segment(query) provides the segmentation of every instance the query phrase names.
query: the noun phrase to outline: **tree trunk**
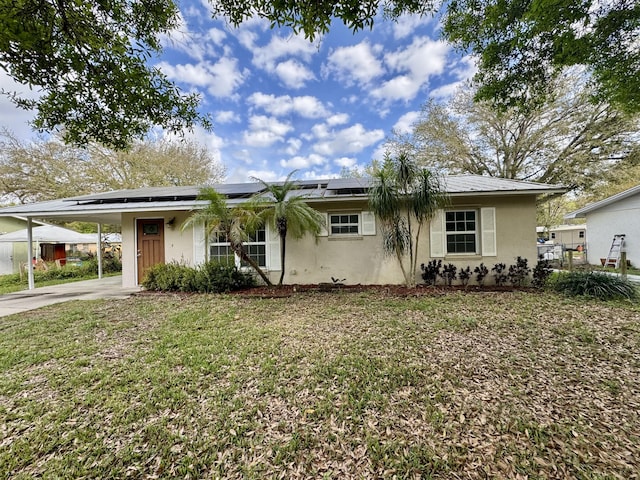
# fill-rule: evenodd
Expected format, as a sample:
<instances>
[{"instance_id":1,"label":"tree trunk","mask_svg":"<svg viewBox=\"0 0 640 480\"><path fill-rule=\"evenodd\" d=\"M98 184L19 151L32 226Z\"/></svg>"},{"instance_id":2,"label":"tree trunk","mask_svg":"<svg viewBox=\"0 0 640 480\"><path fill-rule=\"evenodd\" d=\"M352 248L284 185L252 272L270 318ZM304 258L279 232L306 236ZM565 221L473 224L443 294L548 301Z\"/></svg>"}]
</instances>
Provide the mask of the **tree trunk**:
<instances>
[{"instance_id":1,"label":"tree trunk","mask_svg":"<svg viewBox=\"0 0 640 480\"><path fill-rule=\"evenodd\" d=\"M285 234L280 236L281 242L280 242L281 264L281 273L280 278L278 284L278 286L282 286L285 273L285 254L286 250L285 246L286 242L286 231Z\"/></svg>"},{"instance_id":2,"label":"tree trunk","mask_svg":"<svg viewBox=\"0 0 640 480\"><path fill-rule=\"evenodd\" d=\"M242 246L235 245L231 245L233 251L239 256L241 260L249 264L260 276L268 286L274 286L270 280L259 266L246 252Z\"/></svg>"},{"instance_id":3,"label":"tree trunk","mask_svg":"<svg viewBox=\"0 0 640 480\"><path fill-rule=\"evenodd\" d=\"M281 274L279 279L278 286L282 286L285 273L285 259L286 247L287 223L287 217L280 217L276 219L276 226L280 239L281 268Z\"/></svg>"},{"instance_id":4,"label":"tree trunk","mask_svg":"<svg viewBox=\"0 0 640 480\"><path fill-rule=\"evenodd\" d=\"M405 280L405 285L410 286L409 278L403 263L403 257L400 252L396 249L396 255L402 272Z\"/></svg>"}]
</instances>

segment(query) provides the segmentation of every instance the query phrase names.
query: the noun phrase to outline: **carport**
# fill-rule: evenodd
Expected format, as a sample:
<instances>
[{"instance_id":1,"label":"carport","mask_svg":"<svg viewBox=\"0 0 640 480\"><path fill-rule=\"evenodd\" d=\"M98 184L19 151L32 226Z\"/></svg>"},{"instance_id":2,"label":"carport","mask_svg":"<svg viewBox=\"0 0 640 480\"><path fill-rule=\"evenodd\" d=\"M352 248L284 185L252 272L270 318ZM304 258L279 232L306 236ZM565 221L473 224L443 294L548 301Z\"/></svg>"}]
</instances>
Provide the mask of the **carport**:
<instances>
[{"instance_id":1,"label":"carport","mask_svg":"<svg viewBox=\"0 0 640 480\"><path fill-rule=\"evenodd\" d=\"M121 216L119 212L110 211L107 205L83 205L81 196L76 199L66 199L7 207L0 210L0 216L20 216L27 220L26 237L28 252L33 252L33 247L38 238L34 236L34 224L35 220L44 221L72 222L76 221L97 223L97 237L92 237L97 244L98 276L102 279L102 225L107 224L119 225L121 221ZM28 289L32 291L35 287L34 276L34 266L32 262L27 261Z\"/></svg>"}]
</instances>

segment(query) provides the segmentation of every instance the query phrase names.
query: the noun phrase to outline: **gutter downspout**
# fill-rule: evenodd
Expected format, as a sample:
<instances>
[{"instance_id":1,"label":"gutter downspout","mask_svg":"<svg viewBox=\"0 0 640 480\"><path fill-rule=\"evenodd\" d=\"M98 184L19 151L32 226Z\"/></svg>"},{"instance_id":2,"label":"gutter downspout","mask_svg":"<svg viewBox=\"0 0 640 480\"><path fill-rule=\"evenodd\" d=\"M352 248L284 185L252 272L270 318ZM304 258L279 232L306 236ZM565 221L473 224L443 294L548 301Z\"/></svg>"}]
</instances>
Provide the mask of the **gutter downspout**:
<instances>
[{"instance_id":1,"label":"gutter downspout","mask_svg":"<svg viewBox=\"0 0 640 480\"><path fill-rule=\"evenodd\" d=\"M34 267L32 259L33 253L33 246L32 223L32 218L27 216L27 239L28 247L27 245L28 255L27 261L28 271L28 289L31 290L35 289L34 274Z\"/></svg>"}]
</instances>

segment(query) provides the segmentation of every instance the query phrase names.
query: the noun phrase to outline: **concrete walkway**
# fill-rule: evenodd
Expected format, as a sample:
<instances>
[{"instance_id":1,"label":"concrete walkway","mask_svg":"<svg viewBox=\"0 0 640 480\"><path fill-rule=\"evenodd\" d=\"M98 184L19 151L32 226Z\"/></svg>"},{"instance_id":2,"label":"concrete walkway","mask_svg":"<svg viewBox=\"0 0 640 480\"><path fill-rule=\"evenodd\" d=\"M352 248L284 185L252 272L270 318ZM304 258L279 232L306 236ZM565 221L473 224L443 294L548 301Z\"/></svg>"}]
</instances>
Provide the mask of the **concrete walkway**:
<instances>
[{"instance_id":1,"label":"concrete walkway","mask_svg":"<svg viewBox=\"0 0 640 480\"><path fill-rule=\"evenodd\" d=\"M122 276L114 276L97 279L67 283L53 286L41 287L31 290L26 290L0 295L0 317L35 309L49 305L74 300L88 300L108 298L126 298L133 293L140 291L140 287L128 288L122 288Z\"/></svg>"}]
</instances>

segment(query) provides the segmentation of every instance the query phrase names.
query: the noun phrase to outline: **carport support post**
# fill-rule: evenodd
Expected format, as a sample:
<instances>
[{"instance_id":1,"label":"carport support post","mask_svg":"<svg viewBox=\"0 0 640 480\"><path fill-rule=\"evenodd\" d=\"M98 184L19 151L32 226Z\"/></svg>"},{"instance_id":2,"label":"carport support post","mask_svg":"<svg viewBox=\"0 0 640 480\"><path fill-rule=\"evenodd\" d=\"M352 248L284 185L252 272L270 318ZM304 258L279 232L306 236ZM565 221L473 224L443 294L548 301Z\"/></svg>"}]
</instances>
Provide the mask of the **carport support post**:
<instances>
[{"instance_id":1,"label":"carport support post","mask_svg":"<svg viewBox=\"0 0 640 480\"><path fill-rule=\"evenodd\" d=\"M28 289L32 291L35 287L34 276L34 267L32 259L33 251L33 245L32 222L32 218L27 216L27 232L28 254L27 263Z\"/></svg>"},{"instance_id":2,"label":"carport support post","mask_svg":"<svg viewBox=\"0 0 640 480\"><path fill-rule=\"evenodd\" d=\"M97 223L97 250L98 272L98 278L101 279L102 277L102 245L101 238L102 234L101 227L101 223Z\"/></svg>"}]
</instances>

